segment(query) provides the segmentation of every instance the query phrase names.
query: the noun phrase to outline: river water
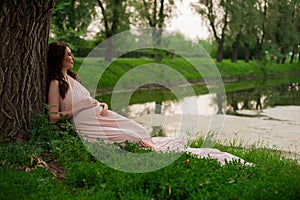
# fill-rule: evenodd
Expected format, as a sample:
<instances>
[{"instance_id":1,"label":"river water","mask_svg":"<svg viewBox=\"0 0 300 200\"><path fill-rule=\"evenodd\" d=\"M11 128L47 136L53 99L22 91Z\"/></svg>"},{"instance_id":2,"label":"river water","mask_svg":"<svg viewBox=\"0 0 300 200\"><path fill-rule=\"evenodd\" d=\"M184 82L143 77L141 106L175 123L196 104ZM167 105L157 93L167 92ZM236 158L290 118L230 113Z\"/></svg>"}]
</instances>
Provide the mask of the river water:
<instances>
[{"instance_id":1,"label":"river water","mask_svg":"<svg viewBox=\"0 0 300 200\"><path fill-rule=\"evenodd\" d=\"M229 83L225 84L226 90L226 94L205 93L185 97L179 100L171 98L172 92L170 94L163 92L161 96L150 91L145 95L141 97L132 96L131 98L142 99L140 104L137 100L132 100L129 106L121 108L116 111L140 123L144 126L151 132L153 136L160 135L175 137L183 137L183 135L192 135L192 138L200 136L205 138L212 127L218 130L217 140L222 143L229 143L233 141L240 141L244 145L263 144L264 147L275 148L300 155L300 77L282 77L265 80L258 80Z\"/></svg>"},{"instance_id":2,"label":"river water","mask_svg":"<svg viewBox=\"0 0 300 200\"><path fill-rule=\"evenodd\" d=\"M208 138L213 129L214 139L220 143L228 144L237 141L244 146L249 146L256 145L262 147L274 148L288 152L292 152L293 156L300 159L300 76L285 77L243 81L225 83L226 94L208 93L204 88L203 84L195 85L194 88L197 94L179 99L169 90L165 88L152 90L143 89L130 92L130 101L124 106L116 107L112 107L113 110L134 120L146 127L153 136L187 137L191 139L198 137ZM113 102L108 98L104 98L106 102ZM121 99L127 96L122 94Z\"/></svg>"},{"instance_id":3,"label":"river water","mask_svg":"<svg viewBox=\"0 0 300 200\"><path fill-rule=\"evenodd\" d=\"M197 115L210 116L223 113L228 115L259 117L259 115L253 115L253 113L261 113L266 109L278 106L300 106L300 77L287 77L283 78L275 78L267 80L259 80L231 83L225 85L226 90L232 90L224 94L208 93L192 96L188 96L182 99L168 100L163 100L163 96L168 96L168 94L161 94L162 98L155 98L155 100L151 100L150 96L154 95L159 96L150 92L144 97L150 100L143 100L143 103L134 103L125 108L122 109L122 113L131 118L136 118L151 114L157 114L170 116L171 115ZM246 89L240 88L241 85L246 87ZM248 111L254 111L252 112L246 112Z\"/></svg>"}]
</instances>

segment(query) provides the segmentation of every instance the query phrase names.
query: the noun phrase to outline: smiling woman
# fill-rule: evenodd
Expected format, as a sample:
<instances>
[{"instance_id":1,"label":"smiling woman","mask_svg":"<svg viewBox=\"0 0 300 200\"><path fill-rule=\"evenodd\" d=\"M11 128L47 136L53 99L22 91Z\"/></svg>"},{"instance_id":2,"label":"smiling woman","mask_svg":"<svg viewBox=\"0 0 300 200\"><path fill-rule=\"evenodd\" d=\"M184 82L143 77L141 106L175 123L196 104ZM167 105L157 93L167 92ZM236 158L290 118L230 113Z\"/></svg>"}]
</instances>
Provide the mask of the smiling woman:
<instances>
[{"instance_id":1,"label":"smiling woman","mask_svg":"<svg viewBox=\"0 0 300 200\"><path fill-rule=\"evenodd\" d=\"M74 61L74 58L71 51L69 47L66 47L64 59L62 65L66 67L67 70L72 69Z\"/></svg>"}]
</instances>

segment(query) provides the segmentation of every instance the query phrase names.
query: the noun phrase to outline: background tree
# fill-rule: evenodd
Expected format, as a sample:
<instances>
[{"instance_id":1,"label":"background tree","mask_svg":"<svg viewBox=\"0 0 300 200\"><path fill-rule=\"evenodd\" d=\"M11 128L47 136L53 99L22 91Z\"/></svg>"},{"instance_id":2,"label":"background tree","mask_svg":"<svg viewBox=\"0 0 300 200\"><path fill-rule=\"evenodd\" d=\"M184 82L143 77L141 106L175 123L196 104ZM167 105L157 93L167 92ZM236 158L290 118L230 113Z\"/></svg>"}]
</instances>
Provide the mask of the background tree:
<instances>
[{"instance_id":1,"label":"background tree","mask_svg":"<svg viewBox=\"0 0 300 200\"><path fill-rule=\"evenodd\" d=\"M176 50L177 51L173 53L179 54L179 55L188 57L199 56L199 52L196 51L198 51L197 46L200 45L209 53L211 52L211 44L208 42L204 40L200 40L196 42L188 39L183 35L179 33L173 33L171 34L165 34L163 38L162 43L164 47L168 47L170 51Z\"/></svg>"},{"instance_id":2,"label":"background tree","mask_svg":"<svg viewBox=\"0 0 300 200\"><path fill-rule=\"evenodd\" d=\"M175 0L133 0L135 1L131 1L131 6L134 10L132 20L133 24L139 27L152 27L153 29L151 34L152 34L153 41L155 46L159 46L161 44L162 40L163 28L165 27L167 19L171 17L173 13L172 11L175 6L174 1ZM159 62L162 58L161 53L162 52L158 51L155 54L155 60Z\"/></svg>"},{"instance_id":3,"label":"background tree","mask_svg":"<svg viewBox=\"0 0 300 200\"><path fill-rule=\"evenodd\" d=\"M172 11L175 6L174 1L175 0L136 0L131 2L131 4L134 8L136 12L135 13L133 19L133 23L140 27L150 27L154 28L153 31L152 35L156 44L154 44L159 46L161 42L162 32L164 27L165 27L167 19L171 17L173 13Z\"/></svg>"},{"instance_id":4,"label":"background tree","mask_svg":"<svg viewBox=\"0 0 300 200\"><path fill-rule=\"evenodd\" d=\"M244 44L245 54L245 62L248 62L250 58L250 47L252 47L255 42L254 38L255 38L257 23L259 21L256 6L257 0L250 0L246 1L242 0L231 0L229 10L228 37L228 41L232 46L232 54L231 58L232 62L236 62L238 58L239 50L241 44Z\"/></svg>"},{"instance_id":5,"label":"background tree","mask_svg":"<svg viewBox=\"0 0 300 200\"><path fill-rule=\"evenodd\" d=\"M224 45L227 29L229 17L230 0L222 0L218 1L210 0L198 0L198 3L193 4L191 5L195 10L196 12L207 19L210 27L213 33L214 38L218 44L217 62L222 62L223 56L223 51Z\"/></svg>"},{"instance_id":6,"label":"background tree","mask_svg":"<svg viewBox=\"0 0 300 200\"><path fill-rule=\"evenodd\" d=\"M95 0L56 0L56 5L53 11L51 19L51 28L50 30L52 34L52 40L60 40L68 43L72 48L72 50L76 50L78 47L82 47L84 43L83 39L80 38L87 33L88 26L90 25L96 14L95 7L97 5Z\"/></svg>"},{"instance_id":7,"label":"background tree","mask_svg":"<svg viewBox=\"0 0 300 200\"><path fill-rule=\"evenodd\" d=\"M100 36L103 35L104 39L108 39L112 36L125 30L129 30L130 26L129 17L130 16L130 12L128 9L128 0L97 0L98 4L99 8L100 6L102 18L101 19L103 24L104 24L103 28L100 33ZM107 52L105 58L107 61L111 61L114 55L114 44L112 44L112 40L107 40Z\"/></svg>"},{"instance_id":8,"label":"background tree","mask_svg":"<svg viewBox=\"0 0 300 200\"><path fill-rule=\"evenodd\" d=\"M48 40L51 13L55 4L55 0L44 0L42 4L39 0L26 1L18 0L13 1L9 0L2 0L0 4L0 45L2 49L0 56L0 61L1 65L0 72L0 92L1 98L0 102L1 106L0 113L0 131L2 139L7 138L13 139L25 137L30 126L30 121L32 117L44 110L45 95L46 87L46 52Z\"/></svg>"},{"instance_id":9,"label":"background tree","mask_svg":"<svg viewBox=\"0 0 300 200\"><path fill-rule=\"evenodd\" d=\"M263 49L265 42L267 33L268 15L268 6L269 0L258 0L256 6L258 10L258 18L257 25L256 30L257 28L256 35L256 60L260 61L263 57Z\"/></svg>"},{"instance_id":10,"label":"background tree","mask_svg":"<svg viewBox=\"0 0 300 200\"><path fill-rule=\"evenodd\" d=\"M293 46L292 53L290 61L290 63L293 63L295 56L297 53L298 51L298 61L300 64L300 48L299 50L300 42L300 0L293 0L291 1L292 13L292 23L294 27L294 30L295 34L293 34L292 38Z\"/></svg>"},{"instance_id":11,"label":"background tree","mask_svg":"<svg viewBox=\"0 0 300 200\"><path fill-rule=\"evenodd\" d=\"M269 3L269 12L270 20L273 23L268 23L268 25L272 27L267 30L272 31L272 34L270 40L272 40L274 44L275 43L277 48L277 52L276 57L277 63L283 63L285 62L287 53L291 51L294 44L292 44L292 39L294 34L296 34L294 27L294 25L292 22L292 15L293 11L290 2L286 1L278 0L274 0Z\"/></svg>"}]
</instances>

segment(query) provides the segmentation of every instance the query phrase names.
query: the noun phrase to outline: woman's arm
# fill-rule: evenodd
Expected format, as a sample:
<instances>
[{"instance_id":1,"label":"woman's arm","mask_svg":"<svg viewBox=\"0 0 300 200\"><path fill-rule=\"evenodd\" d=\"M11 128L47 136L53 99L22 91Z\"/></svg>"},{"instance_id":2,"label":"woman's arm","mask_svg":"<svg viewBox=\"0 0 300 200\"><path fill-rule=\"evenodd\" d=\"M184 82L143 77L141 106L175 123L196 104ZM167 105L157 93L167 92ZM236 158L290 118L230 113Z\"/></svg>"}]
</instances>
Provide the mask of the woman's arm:
<instances>
[{"instance_id":1,"label":"woman's arm","mask_svg":"<svg viewBox=\"0 0 300 200\"><path fill-rule=\"evenodd\" d=\"M55 123L61 120L65 119L69 119L79 112L84 109L87 109L97 105L98 103L96 100L92 99L86 99L82 101L76 105L71 109L62 111L61 113L59 110L59 101L60 97L59 90L59 82L56 80L52 80L50 83L48 96L49 114L49 119L50 121Z\"/></svg>"},{"instance_id":2,"label":"woman's arm","mask_svg":"<svg viewBox=\"0 0 300 200\"><path fill-rule=\"evenodd\" d=\"M72 117L73 116L72 109L63 111L64 112L59 112L59 101L60 97L59 90L59 83L57 80L53 80L50 82L48 96L48 100L49 110L48 108L49 115L49 119L50 121L55 123L63 119L68 119ZM63 117L65 118L62 118Z\"/></svg>"}]
</instances>

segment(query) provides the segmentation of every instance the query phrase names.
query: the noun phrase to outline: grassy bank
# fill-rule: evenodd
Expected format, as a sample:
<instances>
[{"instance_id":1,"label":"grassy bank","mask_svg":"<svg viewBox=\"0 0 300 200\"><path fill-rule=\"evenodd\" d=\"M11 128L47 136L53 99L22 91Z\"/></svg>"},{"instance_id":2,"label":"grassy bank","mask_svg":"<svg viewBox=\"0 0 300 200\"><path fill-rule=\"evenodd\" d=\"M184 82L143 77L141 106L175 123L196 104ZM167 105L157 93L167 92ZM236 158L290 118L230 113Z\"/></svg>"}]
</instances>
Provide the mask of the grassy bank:
<instances>
[{"instance_id":1,"label":"grassy bank","mask_svg":"<svg viewBox=\"0 0 300 200\"><path fill-rule=\"evenodd\" d=\"M76 58L76 62L74 68L82 78L84 85L92 90L97 88L96 96L99 96L99 100L106 102L110 105L111 99L111 91L116 91L114 87L118 85L123 91L128 92L135 91L130 99L129 104L142 103L153 101L157 102L177 99L171 90L166 88L158 90L135 90L142 85L141 80L145 83L158 82L163 81L174 89L174 86L182 84L181 78L192 84L194 94L199 95L208 93L207 85L203 79L204 75L206 79L215 78L218 74L214 72L214 67L222 78L226 92L254 89L262 86L279 84L281 82L299 82L300 66L298 63L290 64L277 64L273 62L261 63L254 61L247 63L240 61L233 63L229 60L225 60L221 63L217 63L211 60L205 59L199 59L191 58L191 62L199 62L201 73L190 63L183 59L179 58L166 58L157 64L153 59L146 58L136 59L129 59L121 58L116 60L111 63L107 63L96 58L92 58L84 60L83 58ZM133 70L150 65L151 69L147 73L142 70ZM144 87L153 88L158 86L154 84L148 84ZM168 70L173 69L177 74ZM180 92L184 90L179 88ZM276 80L272 79L276 77Z\"/></svg>"},{"instance_id":2,"label":"grassy bank","mask_svg":"<svg viewBox=\"0 0 300 200\"><path fill-rule=\"evenodd\" d=\"M153 59L146 58L140 59L131 59L119 58L111 63L107 63L98 59L94 58L85 59L81 58L76 58L74 69L75 71L79 71L79 74L84 77L86 86L94 87L95 83L101 78L97 87L102 91L111 90L124 74L128 73L131 70L138 66L151 66L151 73L158 77L152 77L152 80L163 80L171 83L176 82L176 78L167 76L168 71L164 70L162 66L170 67L175 70L187 80L192 83L195 82L203 81L203 76L213 79L216 74L212 73L213 66L215 65L225 83L235 81L259 79L269 77L279 77L300 74L300 64L296 63L290 64L277 64L271 61L265 63L261 62L251 61L247 63L240 61L233 63L229 60L224 60L221 64L207 59L193 59L200 63L202 70L200 74L195 67L185 60L181 58L166 58L157 64ZM138 73L138 76L133 76L126 80L123 84L128 86L129 89L131 85L133 85L144 79L147 80L149 74ZM157 65L153 68L154 64L155 63Z\"/></svg>"},{"instance_id":3,"label":"grassy bank","mask_svg":"<svg viewBox=\"0 0 300 200\"><path fill-rule=\"evenodd\" d=\"M254 146L249 149L242 148L238 141L232 141L231 145L227 146L215 145L218 149L232 153L250 162L255 163L253 167L244 166L237 162L228 164L222 167L213 159L199 159L185 153L169 166L153 172L137 174L121 172L108 167L95 159L87 152L80 139L69 124L64 124L57 126L50 123L42 116L35 121L31 139L27 143L1 144L0 159L0 199L281 199L298 199L300 195L300 167L296 161L281 157L281 152ZM127 145L126 150L134 152L141 152L138 147ZM201 147L201 139L191 145L195 147Z\"/></svg>"},{"instance_id":4,"label":"grassy bank","mask_svg":"<svg viewBox=\"0 0 300 200\"><path fill-rule=\"evenodd\" d=\"M94 158L86 149L71 124L65 122L57 126L48 121L47 116L41 115L32 122L31 138L25 143L20 142L5 144L0 142L0 199L133 199L281 199L300 199L300 167L297 161L284 157L282 152L265 148L258 144L246 149L237 141L232 141L230 145L226 146L216 143L215 148L234 154L256 165L251 167L242 165L238 162L228 164L222 167L213 159L199 159L189 154L183 154L174 162L168 166L156 171L145 173L126 173L110 168ZM253 87L251 80L248 85L242 84L230 86L231 81L238 80L261 78L267 76L281 76L299 73L299 64L288 65L280 65L269 63L262 67L253 62L247 64L238 62L233 64L225 60L222 64L216 64L224 80L229 81L227 89L234 90L238 88ZM113 63L111 67L103 73L103 80L100 81L99 85L103 91L110 90L122 75L136 66L153 62L153 60L120 59ZM192 82L201 80L201 76L189 64L182 60L163 60L164 65L172 66L187 79ZM86 75L92 80L100 72L96 69L105 65L103 61L93 59L88 61L91 70L85 70ZM145 152L133 144L128 144L125 149L132 152ZM158 94L152 96L163 96L170 97L169 93L162 91L154 91ZM202 139L192 142L192 147L201 147ZM76 71L84 60L77 57ZM205 92L205 87L200 87L198 92ZM135 81L142 77L134 77Z\"/></svg>"}]
</instances>

